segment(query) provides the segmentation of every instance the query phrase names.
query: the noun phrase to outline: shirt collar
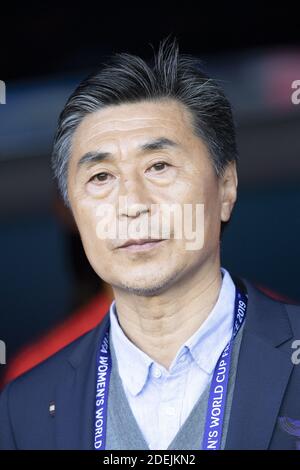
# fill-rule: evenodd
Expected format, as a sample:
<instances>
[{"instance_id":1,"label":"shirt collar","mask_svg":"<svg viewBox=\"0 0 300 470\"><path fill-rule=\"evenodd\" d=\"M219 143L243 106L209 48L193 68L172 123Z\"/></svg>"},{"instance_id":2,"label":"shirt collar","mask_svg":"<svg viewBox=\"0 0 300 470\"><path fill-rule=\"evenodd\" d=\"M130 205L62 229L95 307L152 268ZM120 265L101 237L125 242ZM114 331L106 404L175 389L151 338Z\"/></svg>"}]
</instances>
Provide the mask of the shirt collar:
<instances>
[{"instance_id":1,"label":"shirt collar","mask_svg":"<svg viewBox=\"0 0 300 470\"><path fill-rule=\"evenodd\" d=\"M179 357L186 351L190 354L192 358L202 370L208 374L212 373L218 359L231 337L232 332L235 292L235 285L228 271L221 267L223 277L220 292L216 303L206 319L199 328L179 349L169 369L171 371L176 365ZM125 387L129 390L131 394L136 395L142 390L148 378L150 366L155 361L140 349L126 336L119 323L116 307L115 300L111 303L110 310L111 337L118 363L119 374Z\"/></svg>"}]
</instances>

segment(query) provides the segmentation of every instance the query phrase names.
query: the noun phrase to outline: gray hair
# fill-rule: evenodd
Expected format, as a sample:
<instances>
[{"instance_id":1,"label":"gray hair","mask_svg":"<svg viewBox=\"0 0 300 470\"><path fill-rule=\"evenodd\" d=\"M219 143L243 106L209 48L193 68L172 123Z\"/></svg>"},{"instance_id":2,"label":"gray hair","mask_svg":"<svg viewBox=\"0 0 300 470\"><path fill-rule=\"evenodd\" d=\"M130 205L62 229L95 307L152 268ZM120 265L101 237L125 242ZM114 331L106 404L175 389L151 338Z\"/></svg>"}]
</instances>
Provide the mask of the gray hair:
<instances>
[{"instance_id":1,"label":"gray hair","mask_svg":"<svg viewBox=\"0 0 300 470\"><path fill-rule=\"evenodd\" d=\"M158 50L154 55L153 60L148 62L137 56L126 53L117 53L109 57L108 61L82 81L68 99L60 115L54 141L52 156L52 168L65 204L69 206L67 186L67 175L73 134L85 116L107 106L168 98L175 99L187 107L193 117L194 132L206 143L215 171L218 176L222 175L227 164L232 161L237 161L237 152L235 136L235 128L230 104L221 88L215 79L209 78L200 67L199 59L190 55L179 53L179 49L176 39L171 40L167 38L160 42Z\"/></svg>"}]
</instances>

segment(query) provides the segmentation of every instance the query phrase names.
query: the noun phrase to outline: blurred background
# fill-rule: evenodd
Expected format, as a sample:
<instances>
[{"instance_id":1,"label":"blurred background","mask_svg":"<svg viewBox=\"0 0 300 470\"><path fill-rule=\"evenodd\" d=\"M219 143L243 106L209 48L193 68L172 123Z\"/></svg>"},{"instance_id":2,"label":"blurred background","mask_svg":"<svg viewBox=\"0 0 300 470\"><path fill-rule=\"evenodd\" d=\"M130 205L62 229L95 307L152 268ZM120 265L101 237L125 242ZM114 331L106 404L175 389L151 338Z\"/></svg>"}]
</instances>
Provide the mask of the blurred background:
<instances>
[{"instance_id":1,"label":"blurred background","mask_svg":"<svg viewBox=\"0 0 300 470\"><path fill-rule=\"evenodd\" d=\"M251 3L202 6L182 5L158 6L153 3L132 7L124 2L111 8L100 3L95 6L31 6L25 5L1 11L1 46L0 79L6 83L6 104L0 104L0 229L1 295L0 337L7 345L7 366L0 365L0 373L4 371L17 351L22 356L23 348L71 319L75 312L82 312L97 297L96 312L102 295L109 301L111 293L108 287L98 279L87 262L73 221L58 196L50 169L50 156L57 118L66 100L78 82L97 67L105 56L113 52L130 52L148 58L152 56L151 43L156 49L160 40L170 34L177 37L181 51L199 56L207 73L219 80L232 103L235 116L240 157L239 172L239 196L230 225L225 231L222 243L222 265L235 274L246 278L293 301L300 301L300 119L300 105L292 102L293 82L300 79L300 13L292 6L273 6L268 11ZM103 310L109 304L103 301Z\"/></svg>"}]
</instances>

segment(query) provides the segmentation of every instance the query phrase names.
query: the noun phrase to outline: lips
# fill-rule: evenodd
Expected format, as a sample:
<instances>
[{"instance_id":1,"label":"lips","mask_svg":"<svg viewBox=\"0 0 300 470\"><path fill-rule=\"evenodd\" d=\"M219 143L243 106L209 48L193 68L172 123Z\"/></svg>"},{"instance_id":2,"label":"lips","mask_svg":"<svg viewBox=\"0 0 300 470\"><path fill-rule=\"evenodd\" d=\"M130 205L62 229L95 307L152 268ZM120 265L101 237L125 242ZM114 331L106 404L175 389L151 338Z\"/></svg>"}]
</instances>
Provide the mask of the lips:
<instances>
[{"instance_id":1,"label":"lips","mask_svg":"<svg viewBox=\"0 0 300 470\"><path fill-rule=\"evenodd\" d=\"M131 240L127 240L125 243L118 247L119 248L125 248L131 246L141 245L150 244L155 244L161 241L163 241L163 239L129 239Z\"/></svg>"}]
</instances>

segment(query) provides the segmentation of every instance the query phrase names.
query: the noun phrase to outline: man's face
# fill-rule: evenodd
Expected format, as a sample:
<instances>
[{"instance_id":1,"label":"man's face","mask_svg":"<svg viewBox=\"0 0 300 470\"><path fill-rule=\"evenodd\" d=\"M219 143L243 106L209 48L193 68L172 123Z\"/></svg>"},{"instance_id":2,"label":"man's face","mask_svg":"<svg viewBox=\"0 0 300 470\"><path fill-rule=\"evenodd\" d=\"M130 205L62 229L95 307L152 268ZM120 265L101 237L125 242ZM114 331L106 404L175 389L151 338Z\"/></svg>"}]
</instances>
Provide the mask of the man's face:
<instances>
[{"instance_id":1,"label":"man's face","mask_svg":"<svg viewBox=\"0 0 300 470\"><path fill-rule=\"evenodd\" d=\"M191 114L182 104L174 100L159 100L110 106L85 117L74 134L68 173L68 193L71 206L89 262L100 277L115 288L120 288L141 295L155 295L173 286L185 276L189 276L198 269L213 262L219 254L220 220L228 220L235 200L236 178L235 168L231 165L223 178L217 178L206 146L193 131ZM109 224L125 223L135 229L140 225L144 227L146 218L150 224L155 215L159 217L161 228L164 224L164 213L162 208L176 204L183 209L185 204L190 204L195 225L196 204L204 204L204 245L199 249L187 250L187 238L174 236L174 220L171 216L170 236L158 243L159 236L153 237L157 240L147 245L120 247L130 238L147 238L143 236L120 238L119 234L105 238L99 237L100 211L108 205L115 209L114 216L110 216ZM96 160L83 158L88 152L102 153Z\"/></svg>"}]
</instances>

